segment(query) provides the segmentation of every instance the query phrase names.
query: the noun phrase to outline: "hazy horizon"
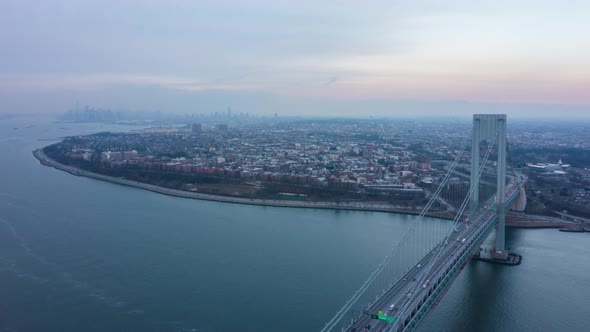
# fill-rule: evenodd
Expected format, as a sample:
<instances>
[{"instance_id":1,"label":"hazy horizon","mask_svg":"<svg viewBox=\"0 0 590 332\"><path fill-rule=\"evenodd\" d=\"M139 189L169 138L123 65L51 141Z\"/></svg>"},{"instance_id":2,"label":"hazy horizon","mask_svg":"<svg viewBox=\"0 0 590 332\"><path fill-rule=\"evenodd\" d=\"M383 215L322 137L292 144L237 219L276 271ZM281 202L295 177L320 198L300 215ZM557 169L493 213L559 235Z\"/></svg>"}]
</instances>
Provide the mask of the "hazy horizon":
<instances>
[{"instance_id":1,"label":"hazy horizon","mask_svg":"<svg viewBox=\"0 0 590 332\"><path fill-rule=\"evenodd\" d=\"M475 113L505 113L514 118L541 117L590 117L590 42L582 32L590 30L590 22L585 15L590 9L590 2L572 1L564 5L553 1L493 1L405 2L377 1L369 3L342 1L337 4L281 1L219 1L211 2L173 1L87 1L83 3L61 0L50 2L8 0L0 3L0 42L3 46L0 67L0 114L59 114L73 108L76 103L101 108L167 112L177 114L219 112L231 107L232 111L264 115L350 117L466 116Z\"/></svg>"}]
</instances>

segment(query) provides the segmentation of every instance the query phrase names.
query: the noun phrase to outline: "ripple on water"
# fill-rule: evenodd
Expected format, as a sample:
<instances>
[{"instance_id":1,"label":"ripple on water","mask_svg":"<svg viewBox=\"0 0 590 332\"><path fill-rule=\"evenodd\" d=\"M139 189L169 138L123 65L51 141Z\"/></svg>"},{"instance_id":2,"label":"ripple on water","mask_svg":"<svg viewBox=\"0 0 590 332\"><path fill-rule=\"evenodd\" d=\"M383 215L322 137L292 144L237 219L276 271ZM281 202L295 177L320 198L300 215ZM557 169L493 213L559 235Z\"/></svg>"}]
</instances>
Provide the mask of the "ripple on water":
<instances>
[{"instance_id":1,"label":"ripple on water","mask_svg":"<svg viewBox=\"0 0 590 332\"><path fill-rule=\"evenodd\" d=\"M39 265L43 266L48 274L54 277L50 279L41 277L36 274L26 271L15 262L1 256L0 262L8 263L0 267L0 271L5 271L10 273L20 279L26 279L38 284L55 283L63 284L70 289L76 291L84 296L94 299L104 304L113 308L126 308L127 302L122 300L115 296L108 295L106 291L93 286L86 282L75 279L71 273L61 270L57 264L51 262L33 250L22 236L20 236L13 224L4 218L0 218L0 223L4 225L9 231L9 233L19 248L24 252L25 256L30 258ZM143 310L139 309L134 309L130 311L143 314Z\"/></svg>"}]
</instances>

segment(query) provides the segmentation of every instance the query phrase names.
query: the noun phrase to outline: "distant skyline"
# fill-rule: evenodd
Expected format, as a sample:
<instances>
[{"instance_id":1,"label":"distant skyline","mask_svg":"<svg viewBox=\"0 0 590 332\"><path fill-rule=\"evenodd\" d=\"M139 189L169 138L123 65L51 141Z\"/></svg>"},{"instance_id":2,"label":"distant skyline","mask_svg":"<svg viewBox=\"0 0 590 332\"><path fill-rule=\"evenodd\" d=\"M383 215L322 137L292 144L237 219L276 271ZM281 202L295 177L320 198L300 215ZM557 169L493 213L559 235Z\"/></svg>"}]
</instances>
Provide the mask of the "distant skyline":
<instances>
[{"instance_id":1,"label":"distant skyline","mask_svg":"<svg viewBox=\"0 0 590 332\"><path fill-rule=\"evenodd\" d=\"M225 110L229 106L236 112L263 114L338 116L390 116L465 115L473 113L499 112L514 116L590 117L590 19L590 2L586 1L392 1L217 1L159 0L137 1L55 1L3 0L0 8L0 113L60 113L74 107L75 103L105 108L187 113L208 113Z\"/></svg>"}]
</instances>

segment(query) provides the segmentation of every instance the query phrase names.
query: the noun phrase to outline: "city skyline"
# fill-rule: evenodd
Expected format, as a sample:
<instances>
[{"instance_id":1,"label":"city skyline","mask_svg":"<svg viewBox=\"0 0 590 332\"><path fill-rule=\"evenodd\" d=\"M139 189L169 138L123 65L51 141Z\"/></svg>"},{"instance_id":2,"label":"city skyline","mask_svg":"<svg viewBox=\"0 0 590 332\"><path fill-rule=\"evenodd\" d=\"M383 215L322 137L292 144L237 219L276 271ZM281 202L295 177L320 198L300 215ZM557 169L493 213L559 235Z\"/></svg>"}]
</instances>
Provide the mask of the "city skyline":
<instances>
[{"instance_id":1,"label":"city skyline","mask_svg":"<svg viewBox=\"0 0 590 332\"><path fill-rule=\"evenodd\" d=\"M3 56L0 66L0 113L63 113L77 101L102 108L157 110L174 113L208 113L225 110L229 104L235 111L262 114L340 116L463 115L489 112L506 113L510 116L588 116L590 106L590 66L586 60L590 55L590 44L582 33L590 28L584 14L590 5L582 1L570 2L565 6L551 1L487 2L472 3L467 1L406 3L374 2L369 4L347 1L334 4L302 2L229 1L210 3L148 1L144 2L128 1L109 3L91 1L83 4L64 0L48 4L23 1L10 1L0 4Z\"/></svg>"}]
</instances>

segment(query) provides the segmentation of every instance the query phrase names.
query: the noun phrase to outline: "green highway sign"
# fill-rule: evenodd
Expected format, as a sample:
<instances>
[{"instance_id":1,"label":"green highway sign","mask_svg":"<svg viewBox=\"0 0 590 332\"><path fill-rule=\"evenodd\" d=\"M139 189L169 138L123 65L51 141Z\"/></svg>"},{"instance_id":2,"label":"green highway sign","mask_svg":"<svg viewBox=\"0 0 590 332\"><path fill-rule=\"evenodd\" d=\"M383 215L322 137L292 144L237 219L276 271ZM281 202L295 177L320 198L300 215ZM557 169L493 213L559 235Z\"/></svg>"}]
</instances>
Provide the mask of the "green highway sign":
<instances>
[{"instance_id":1,"label":"green highway sign","mask_svg":"<svg viewBox=\"0 0 590 332\"><path fill-rule=\"evenodd\" d=\"M378 316L380 320L383 320L391 324L395 323L395 318L393 317L388 316L382 313L381 312Z\"/></svg>"},{"instance_id":2,"label":"green highway sign","mask_svg":"<svg viewBox=\"0 0 590 332\"><path fill-rule=\"evenodd\" d=\"M394 324L396 320L394 317L388 316L383 313L384 312L378 311L380 312L376 315L372 314L371 317L372 319L376 319L385 321L389 323L390 324Z\"/></svg>"}]
</instances>

